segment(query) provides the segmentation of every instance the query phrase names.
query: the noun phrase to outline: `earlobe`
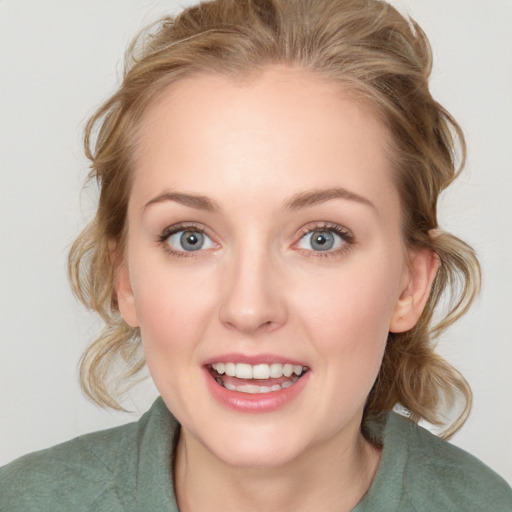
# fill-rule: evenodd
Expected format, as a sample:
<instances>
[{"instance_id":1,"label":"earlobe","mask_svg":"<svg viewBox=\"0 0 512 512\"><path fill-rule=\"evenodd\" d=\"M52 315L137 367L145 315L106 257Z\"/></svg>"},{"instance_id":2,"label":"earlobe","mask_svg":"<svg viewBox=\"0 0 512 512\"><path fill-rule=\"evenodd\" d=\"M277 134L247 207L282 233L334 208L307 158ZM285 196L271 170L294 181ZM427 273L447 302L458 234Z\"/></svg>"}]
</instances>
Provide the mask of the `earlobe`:
<instances>
[{"instance_id":1,"label":"earlobe","mask_svg":"<svg viewBox=\"0 0 512 512\"><path fill-rule=\"evenodd\" d=\"M428 299L433 282L436 275L439 264L438 256L432 251L427 249L411 252L411 260L408 269L406 282L400 296L397 301L393 313L389 330L396 333L400 332L404 332L414 327L418 321L422 313Z\"/></svg>"},{"instance_id":2,"label":"earlobe","mask_svg":"<svg viewBox=\"0 0 512 512\"><path fill-rule=\"evenodd\" d=\"M128 267L124 259L117 265L114 282L118 308L123 318L127 324L134 328L139 326L138 318L135 305L135 299L132 287Z\"/></svg>"}]
</instances>

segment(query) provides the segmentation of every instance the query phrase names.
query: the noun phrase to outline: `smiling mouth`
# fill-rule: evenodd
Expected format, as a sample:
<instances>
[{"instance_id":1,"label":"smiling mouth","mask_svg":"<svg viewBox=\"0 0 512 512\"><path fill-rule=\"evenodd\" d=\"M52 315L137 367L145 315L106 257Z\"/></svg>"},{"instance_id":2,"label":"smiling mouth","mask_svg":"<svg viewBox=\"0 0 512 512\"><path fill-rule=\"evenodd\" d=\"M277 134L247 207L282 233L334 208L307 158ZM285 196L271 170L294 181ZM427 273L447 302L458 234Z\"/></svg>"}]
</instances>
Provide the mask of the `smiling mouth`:
<instances>
[{"instance_id":1,"label":"smiling mouth","mask_svg":"<svg viewBox=\"0 0 512 512\"><path fill-rule=\"evenodd\" d=\"M305 366L279 363L250 365L245 363L220 362L209 365L208 369L216 382L223 387L231 391L236 391L251 394L262 394L275 392L290 387L302 377L309 369Z\"/></svg>"}]
</instances>

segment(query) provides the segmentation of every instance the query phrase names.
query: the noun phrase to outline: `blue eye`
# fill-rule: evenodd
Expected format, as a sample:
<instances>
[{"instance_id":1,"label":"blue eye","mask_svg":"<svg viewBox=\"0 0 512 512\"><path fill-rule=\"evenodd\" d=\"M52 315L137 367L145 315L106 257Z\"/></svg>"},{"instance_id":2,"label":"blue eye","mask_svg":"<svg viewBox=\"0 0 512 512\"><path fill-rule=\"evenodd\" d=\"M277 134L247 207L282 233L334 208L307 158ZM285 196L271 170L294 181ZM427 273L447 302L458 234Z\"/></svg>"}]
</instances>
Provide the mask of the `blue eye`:
<instances>
[{"instance_id":1,"label":"blue eye","mask_svg":"<svg viewBox=\"0 0 512 512\"><path fill-rule=\"evenodd\" d=\"M180 230L172 234L166 238L166 242L173 250L181 252L192 252L212 248L214 245L212 241L204 232L196 230Z\"/></svg>"},{"instance_id":2,"label":"blue eye","mask_svg":"<svg viewBox=\"0 0 512 512\"><path fill-rule=\"evenodd\" d=\"M332 251L340 248L346 243L342 236L334 231L324 230L317 230L315 231L311 231L305 234L301 239L298 245L299 248L319 252Z\"/></svg>"}]
</instances>

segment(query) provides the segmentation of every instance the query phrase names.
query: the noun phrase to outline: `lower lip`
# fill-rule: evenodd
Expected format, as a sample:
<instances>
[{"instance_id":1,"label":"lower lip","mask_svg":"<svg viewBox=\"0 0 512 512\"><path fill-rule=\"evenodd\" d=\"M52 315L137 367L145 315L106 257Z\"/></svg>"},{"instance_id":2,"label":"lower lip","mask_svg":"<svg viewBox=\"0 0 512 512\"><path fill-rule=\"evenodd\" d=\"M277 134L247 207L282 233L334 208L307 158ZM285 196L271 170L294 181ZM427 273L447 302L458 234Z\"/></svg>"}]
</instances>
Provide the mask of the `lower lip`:
<instances>
[{"instance_id":1,"label":"lower lip","mask_svg":"<svg viewBox=\"0 0 512 512\"><path fill-rule=\"evenodd\" d=\"M239 412L257 413L274 411L284 407L295 399L300 393L308 382L310 371L308 371L293 384L286 388L276 391L258 394L253 394L229 390L216 382L206 367L204 369L207 386L215 399L223 405Z\"/></svg>"}]
</instances>

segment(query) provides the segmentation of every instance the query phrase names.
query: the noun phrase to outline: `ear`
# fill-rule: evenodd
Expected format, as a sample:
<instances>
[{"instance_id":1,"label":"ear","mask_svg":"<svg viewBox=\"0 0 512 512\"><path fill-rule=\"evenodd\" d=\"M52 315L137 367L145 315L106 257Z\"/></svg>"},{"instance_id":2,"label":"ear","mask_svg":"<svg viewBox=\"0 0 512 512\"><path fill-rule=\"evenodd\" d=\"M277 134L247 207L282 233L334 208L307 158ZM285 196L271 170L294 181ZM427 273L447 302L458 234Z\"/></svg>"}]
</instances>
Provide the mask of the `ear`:
<instances>
[{"instance_id":1,"label":"ear","mask_svg":"<svg viewBox=\"0 0 512 512\"><path fill-rule=\"evenodd\" d=\"M132 287L126 258L118 253L118 249L111 247L111 256L115 269L114 288L115 288L117 304L120 312L123 318L127 324L134 328L139 326L138 318L135 305L135 299Z\"/></svg>"},{"instance_id":2,"label":"ear","mask_svg":"<svg viewBox=\"0 0 512 512\"><path fill-rule=\"evenodd\" d=\"M432 284L437 272L439 261L438 257L433 251L426 249L412 251L410 254L410 261L406 272L402 291L395 305L389 330L396 333L400 332L404 332L414 327L418 321L422 313L429 296Z\"/></svg>"}]
</instances>

